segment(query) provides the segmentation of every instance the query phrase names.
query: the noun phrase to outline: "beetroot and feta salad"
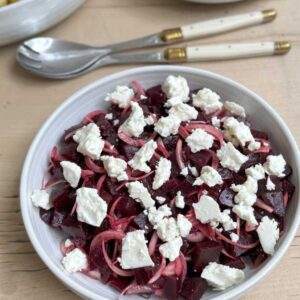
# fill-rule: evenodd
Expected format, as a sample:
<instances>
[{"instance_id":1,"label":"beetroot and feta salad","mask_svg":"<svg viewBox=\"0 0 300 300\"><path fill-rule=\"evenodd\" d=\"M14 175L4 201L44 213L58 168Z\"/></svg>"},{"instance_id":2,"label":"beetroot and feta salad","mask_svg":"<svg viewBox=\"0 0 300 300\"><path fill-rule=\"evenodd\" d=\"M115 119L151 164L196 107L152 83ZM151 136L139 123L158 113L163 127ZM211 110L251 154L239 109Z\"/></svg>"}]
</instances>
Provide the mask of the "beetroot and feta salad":
<instances>
[{"instance_id":1,"label":"beetroot and feta salad","mask_svg":"<svg viewBox=\"0 0 300 300\"><path fill-rule=\"evenodd\" d=\"M62 231L68 236L61 244L63 266L70 273L79 271L116 288L123 294L157 295L171 300L180 297L188 299L200 299L209 286L220 291L240 283L244 278L245 258L251 258L253 268L258 267L269 255L273 255L279 238L284 232L284 221L286 209L294 191L294 186L287 178L292 171L282 155L274 153L267 134L256 129L249 120L243 107L232 101L222 102L218 94L206 87L191 91L184 77L169 75L163 84L145 90L135 81L129 86L119 86L104 99L111 104L107 111L101 110L94 111L85 116L81 123L65 131L58 146L53 147L47 172L41 189L33 191L31 198L34 205L40 208L40 218L49 225Z\"/></svg>"}]
</instances>

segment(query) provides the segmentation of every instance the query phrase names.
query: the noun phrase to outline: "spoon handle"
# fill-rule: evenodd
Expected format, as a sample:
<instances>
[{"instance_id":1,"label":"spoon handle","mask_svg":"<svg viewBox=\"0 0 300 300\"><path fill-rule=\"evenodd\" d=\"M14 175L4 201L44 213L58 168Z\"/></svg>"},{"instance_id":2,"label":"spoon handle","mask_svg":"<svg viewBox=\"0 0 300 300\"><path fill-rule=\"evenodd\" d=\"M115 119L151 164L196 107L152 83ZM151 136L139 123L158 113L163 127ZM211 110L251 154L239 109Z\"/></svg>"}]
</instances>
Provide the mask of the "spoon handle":
<instances>
[{"instance_id":1,"label":"spoon handle","mask_svg":"<svg viewBox=\"0 0 300 300\"><path fill-rule=\"evenodd\" d=\"M254 25L260 24L272 21L276 16L276 11L272 9L268 10L258 11L237 15L213 19L179 27L164 30L159 33L121 43L101 47L112 53L123 52L121 51L157 46L171 44L197 38L201 38L213 35L221 34L230 31L236 30Z\"/></svg>"}]
</instances>

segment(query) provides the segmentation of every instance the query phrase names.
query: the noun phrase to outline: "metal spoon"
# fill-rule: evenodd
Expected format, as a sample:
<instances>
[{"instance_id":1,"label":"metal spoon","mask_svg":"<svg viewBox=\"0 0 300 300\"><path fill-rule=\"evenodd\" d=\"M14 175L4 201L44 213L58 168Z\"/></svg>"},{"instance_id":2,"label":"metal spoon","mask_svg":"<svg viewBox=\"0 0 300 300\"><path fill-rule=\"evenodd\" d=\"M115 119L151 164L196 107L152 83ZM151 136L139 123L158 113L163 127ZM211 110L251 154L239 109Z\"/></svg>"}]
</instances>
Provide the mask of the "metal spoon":
<instances>
[{"instance_id":1,"label":"metal spoon","mask_svg":"<svg viewBox=\"0 0 300 300\"><path fill-rule=\"evenodd\" d=\"M25 69L39 76L54 78L69 78L81 75L100 66L109 59L103 59L109 54L135 49L169 44L195 38L203 37L221 33L271 21L276 17L276 11L272 10L260 11L201 22L176 28L168 29L158 33L130 41L99 48L67 41L46 37L34 38L24 42L17 50L17 60ZM125 59L121 59L123 63Z\"/></svg>"}]
</instances>

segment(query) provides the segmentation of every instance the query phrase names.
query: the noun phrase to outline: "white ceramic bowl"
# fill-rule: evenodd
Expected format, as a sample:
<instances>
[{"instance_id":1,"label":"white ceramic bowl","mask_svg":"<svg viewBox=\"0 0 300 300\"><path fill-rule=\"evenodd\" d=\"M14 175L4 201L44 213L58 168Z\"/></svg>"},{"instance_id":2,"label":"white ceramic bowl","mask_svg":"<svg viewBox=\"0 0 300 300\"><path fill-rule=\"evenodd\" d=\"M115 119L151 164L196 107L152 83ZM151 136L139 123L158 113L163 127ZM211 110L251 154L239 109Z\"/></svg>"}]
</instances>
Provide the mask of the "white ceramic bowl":
<instances>
[{"instance_id":1,"label":"white ceramic bowl","mask_svg":"<svg viewBox=\"0 0 300 300\"><path fill-rule=\"evenodd\" d=\"M0 8L0 46L6 45L33 35L45 30L60 22L71 14L83 4L85 0L21 0L17 2Z\"/></svg>"},{"instance_id":2,"label":"white ceramic bowl","mask_svg":"<svg viewBox=\"0 0 300 300\"><path fill-rule=\"evenodd\" d=\"M243 86L225 77L202 70L187 67L169 66L151 66L127 70L101 79L77 92L56 109L37 134L30 148L25 161L21 178L20 194L21 208L24 223L31 242L42 260L57 277L72 290L83 297L90 299L115 299L118 294L114 289L81 274L67 275L62 269L60 261L62 257L59 245L63 234L42 222L37 209L33 206L30 200L30 195L33 189L40 188L42 178L45 173L50 150L58 141L64 130L77 123L89 112L107 106L103 99L107 92L112 91L117 85L128 84L133 80L137 80L146 88L160 83L170 74L180 74L187 79L191 87L205 86L217 92L224 99L233 100L243 105L253 121L256 127L268 132L276 152L282 153L288 162L293 168L293 174L291 180L296 186L295 194L288 208L286 220L286 232L279 242L274 256L269 258L258 270L246 270L246 278L243 283L233 288L220 293L211 291L206 294L203 299L232 299L243 293L265 277L283 256L292 241L298 227L300 214L299 190L300 182L300 165L298 148L288 128L276 112L260 97ZM123 299L140 299L140 297L132 296Z\"/></svg>"}]
</instances>

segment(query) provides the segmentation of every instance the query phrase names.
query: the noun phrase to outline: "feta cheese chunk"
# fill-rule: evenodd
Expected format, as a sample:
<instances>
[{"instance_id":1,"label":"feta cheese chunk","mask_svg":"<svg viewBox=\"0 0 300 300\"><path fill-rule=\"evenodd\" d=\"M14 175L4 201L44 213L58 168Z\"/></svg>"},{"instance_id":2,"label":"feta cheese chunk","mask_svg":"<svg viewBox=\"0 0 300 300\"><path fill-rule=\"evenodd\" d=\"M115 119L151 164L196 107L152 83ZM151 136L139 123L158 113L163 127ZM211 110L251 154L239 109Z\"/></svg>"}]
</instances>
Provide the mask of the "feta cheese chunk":
<instances>
[{"instance_id":1,"label":"feta cheese chunk","mask_svg":"<svg viewBox=\"0 0 300 300\"><path fill-rule=\"evenodd\" d=\"M183 243L181 237L177 237L161 245L159 248L160 253L166 258L167 258L171 261L173 261L178 257L180 253L180 249Z\"/></svg>"},{"instance_id":2,"label":"feta cheese chunk","mask_svg":"<svg viewBox=\"0 0 300 300\"><path fill-rule=\"evenodd\" d=\"M37 189L33 191L31 195L31 200L34 206L44 208L42 209L48 210L53 207L53 205L50 201L50 196L47 192L46 190L39 190Z\"/></svg>"},{"instance_id":3,"label":"feta cheese chunk","mask_svg":"<svg viewBox=\"0 0 300 300\"><path fill-rule=\"evenodd\" d=\"M235 148L231 142L229 142L224 144L221 148L222 149L217 150L217 155L220 160L221 165L225 168L227 168L235 172L238 172L240 168L248 159L248 157L244 155L239 151Z\"/></svg>"},{"instance_id":4,"label":"feta cheese chunk","mask_svg":"<svg viewBox=\"0 0 300 300\"><path fill-rule=\"evenodd\" d=\"M243 123L232 117L230 117L225 120L224 124L225 132L224 130L224 135L227 140L232 142L237 145L240 145L244 147L248 142L249 144L248 148L251 152L260 148L260 143L255 141L254 137L252 135L250 128Z\"/></svg>"},{"instance_id":5,"label":"feta cheese chunk","mask_svg":"<svg viewBox=\"0 0 300 300\"><path fill-rule=\"evenodd\" d=\"M198 177L199 175L199 173L196 167L192 166L189 164L188 163L188 168L194 177Z\"/></svg>"},{"instance_id":6,"label":"feta cheese chunk","mask_svg":"<svg viewBox=\"0 0 300 300\"><path fill-rule=\"evenodd\" d=\"M101 137L99 128L96 124L92 123L87 124L89 125L84 126L80 129L77 130L73 136L73 140L78 143L77 151L93 159L99 159L102 151L104 147L104 142Z\"/></svg>"},{"instance_id":7,"label":"feta cheese chunk","mask_svg":"<svg viewBox=\"0 0 300 300\"><path fill-rule=\"evenodd\" d=\"M110 156L104 155L106 156L101 156L101 159L103 163L105 169L108 175L109 176L113 178L117 178L118 181L123 181L128 179L128 176L126 172L127 164L123 159L112 157L114 156Z\"/></svg>"},{"instance_id":8,"label":"feta cheese chunk","mask_svg":"<svg viewBox=\"0 0 300 300\"><path fill-rule=\"evenodd\" d=\"M173 115L170 115L166 117L161 117L158 121L154 126L154 130L162 136L164 137L168 137L168 136L177 134L181 121L178 117Z\"/></svg>"},{"instance_id":9,"label":"feta cheese chunk","mask_svg":"<svg viewBox=\"0 0 300 300\"><path fill-rule=\"evenodd\" d=\"M82 252L79 248L76 248L66 254L62 261L62 265L63 265L65 270L69 273L73 273L84 270L88 268L88 260L86 254Z\"/></svg>"},{"instance_id":10,"label":"feta cheese chunk","mask_svg":"<svg viewBox=\"0 0 300 300\"><path fill-rule=\"evenodd\" d=\"M135 200L137 202L142 204L144 206L142 207L148 208L154 206L155 202L152 198L149 192L145 186L140 182L138 181L133 181L135 182L130 182L126 184L127 189L128 187L129 196Z\"/></svg>"},{"instance_id":11,"label":"feta cheese chunk","mask_svg":"<svg viewBox=\"0 0 300 300\"><path fill-rule=\"evenodd\" d=\"M209 285L210 286L214 287L215 290L224 290L230 287L238 284L244 280L244 273L242 270L234 268L213 262L211 262L204 268L201 274L201 277L207 281Z\"/></svg>"},{"instance_id":12,"label":"feta cheese chunk","mask_svg":"<svg viewBox=\"0 0 300 300\"><path fill-rule=\"evenodd\" d=\"M175 206L178 208L184 208L185 204L184 198L181 192L182 191L178 191L175 198Z\"/></svg>"},{"instance_id":13,"label":"feta cheese chunk","mask_svg":"<svg viewBox=\"0 0 300 300\"><path fill-rule=\"evenodd\" d=\"M254 210L252 206L243 205L243 203L235 205L232 209L232 211L242 219L246 221L249 226L255 226L258 224L256 219L254 215Z\"/></svg>"},{"instance_id":14,"label":"feta cheese chunk","mask_svg":"<svg viewBox=\"0 0 300 300\"><path fill-rule=\"evenodd\" d=\"M274 249L278 239L279 239L279 233L278 222L273 219L271 219L267 216L264 216L261 221L257 229L258 236L262 247L265 253L272 255L274 254Z\"/></svg>"},{"instance_id":15,"label":"feta cheese chunk","mask_svg":"<svg viewBox=\"0 0 300 300\"><path fill-rule=\"evenodd\" d=\"M189 168L185 167L183 169L182 168L180 173L181 175L186 177L188 174L188 169Z\"/></svg>"},{"instance_id":16,"label":"feta cheese chunk","mask_svg":"<svg viewBox=\"0 0 300 300\"><path fill-rule=\"evenodd\" d=\"M146 118L145 119L146 125L153 125L155 122L152 116L150 115Z\"/></svg>"},{"instance_id":17,"label":"feta cheese chunk","mask_svg":"<svg viewBox=\"0 0 300 300\"><path fill-rule=\"evenodd\" d=\"M164 218L172 215L172 212L170 208L166 204L161 206L160 206L157 210L155 206L150 207L148 211L148 219L151 224L155 226L156 225Z\"/></svg>"},{"instance_id":18,"label":"feta cheese chunk","mask_svg":"<svg viewBox=\"0 0 300 300\"><path fill-rule=\"evenodd\" d=\"M240 204L246 205L247 206L251 206L255 203L257 198L256 194L249 192L244 186L237 194L234 198L235 203Z\"/></svg>"},{"instance_id":19,"label":"feta cheese chunk","mask_svg":"<svg viewBox=\"0 0 300 300\"><path fill-rule=\"evenodd\" d=\"M204 224L213 222L217 222L221 221L222 218L220 208L218 204L214 199L209 196L203 194L198 202L193 204L193 206L195 213L196 219L197 219L202 223Z\"/></svg>"},{"instance_id":20,"label":"feta cheese chunk","mask_svg":"<svg viewBox=\"0 0 300 300\"><path fill-rule=\"evenodd\" d=\"M105 115L105 119L110 120L114 119L113 118L113 115L114 114L110 113Z\"/></svg>"},{"instance_id":21,"label":"feta cheese chunk","mask_svg":"<svg viewBox=\"0 0 300 300\"><path fill-rule=\"evenodd\" d=\"M245 171L246 175L253 177L256 180L260 180L265 178L265 172L264 167L260 164L256 164L256 165L246 169Z\"/></svg>"},{"instance_id":22,"label":"feta cheese chunk","mask_svg":"<svg viewBox=\"0 0 300 300\"><path fill-rule=\"evenodd\" d=\"M265 172L269 175L274 175L281 178L285 176L284 172L285 170L286 162L281 154L279 155L269 155L266 160L266 161L263 166L264 166Z\"/></svg>"},{"instance_id":23,"label":"feta cheese chunk","mask_svg":"<svg viewBox=\"0 0 300 300\"><path fill-rule=\"evenodd\" d=\"M230 216L230 211L228 208L221 213L221 222L223 227L225 231L233 230L237 228L237 223L233 221L233 220Z\"/></svg>"},{"instance_id":24,"label":"feta cheese chunk","mask_svg":"<svg viewBox=\"0 0 300 300\"><path fill-rule=\"evenodd\" d=\"M169 180L171 173L171 161L165 158L161 157L156 168L155 174L152 186L153 189L156 190L160 188L163 184Z\"/></svg>"},{"instance_id":25,"label":"feta cheese chunk","mask_svg":"<svg viewBox=\"0 0 300 300\"><path fill-rule=\"evenodd\" d=\"M157 225L157 234L160 239L164 241L169 241L173 239L179 235L179 231L176 220L172 217L170 218L165 218L160 221Z\"/></svg>"},{"instance_id":26,"label":"feta cheese chunk","mask_svg":"<svg viewBox=\"0 0 300 300\"><path fill-rule=\"evenodd\" d=\"M71 187L76 188L79 182L81 175L81 168L75 163L68 161L64 161L60 162L60 164L63 169L63 175L65 179L70 185Z\"/></svg>"},{"instance_id":27,"label":"feta cheese chunk","mask_svg":"<svg viewBox=\"0 0 300 300\"><path fill-rule=\"evenodd\" d=\"M233 115L242 117L246 117L245 108L240 105L234 102L228 101L227 100L224 104L224 108L228 111Z\"/></svg>"},{"instance_id":28,"label":"feta cheese chunk","mask_svg":"<svg viewBox=\"0 0 300 300\"><path fill-rule=\"evenodd\" d=\"M145 163L149 161L150 161L157 147L157 143L152 140L150 140L145 144L137 151L132 159L128 162L129 166L133 168L134 170L138 170L143 172L148 173L151 171L150 167Z\"/></svg>"},{"instance_id":29,"label":"feta cheese chunk","mask_svg":"<svg viewBox=\"0 0 300 300\"><path fill-rule=\"evenodd\" d=\"M162 91L166 94L168 98L177 97L179 97L184 102L188 101L189 97L189 87L187 81L184 77L180 76L169 75L165 80L162 86Z\"/></svg>"},{"instance_id":30,"label":"feta cheese chunk","mask_svg":"<svg viewBox=\"0 0 300 300\"><path fill-rule=\"evenodd\" d=\"M128 106L130 103L134 95L134 91L128 87L126 86L117 86L116 90L114 92L110 93L108 93L106 99L105 97L105 101L110 101L115 104L119 106L120 108L124 108Z\"/></svg>"},{"instance_id":31,"label":"feta cheese chunk","mask_svg":"<svg viewBox=\"0 0 300 300\"><path fill-rule=\"evenodd\" d=\"M148 124L146 124L142 108L141 108L137 102L131 102L131 112L129 116L119 128L119 132L123 132L130 136L131 137L138 137L143 133L144 129L144 127Z\"/></svg>"},{"instance_id":32,"label":"feta cheese chunk","mask_svg":"<svg viewBox=\"0 0 300 300\"><path fill-rule=\"evenodd\" d=\"M159 204L163 204L166 200L166 198L161 196L157 196L155 199L157 200Z\"/></svg>"},{"instance_id":33,"label":"feta cheese chunk","mask_svg":"<svg viewBox=\"0 0 300 300\"><path fill-rule=\"evenodd\" d=\"M270 178L269 176L266 183L266 187L268 191L276 190L275 189L276 186L275 185Z\"/></svg>"},{"instance_id":34,"label":"feta cheese chunk","mask_svg":"<svg viewBox=\"0 0 300 300\"><path fill-rule=\"evenodd\" d=\"M197 94L193 94L192 97L193 101L193 105L200 108L208 114L212 113L222 108L223 106L222 102L218 101L220 100L220 96L218 94L207 88L205 88L198 91Z\"/></svg>"},{"instance_id":35,"label":"feta cheese chunk","mask_svg":"<svg viewBox=\"0 0 300 300\"><path fill-rule=\"evenodd\" d=\"M204 183L210 187L212 187L219 184L222 184L223 182L221 175L218 172L218 171L213 168L209 166L204 166L201 171L201 175L194 181L193 185L200 185L204 184Z\"/></svg>"},{"instance_id":36,"label":"feta cheese chunk","mask_svg":"<svg viewBox=\"0 0 300 300\"><path fill-rule=\"evenodd\" d=\"M245 189L250 193L254 194L257 193L258 188L258 184L256 179L255 179L251 176L247 176L247 180L242 184L238 185L234 184L232 184L230 188L234 191L236 192L240 192L241 190Z\"/></svg>"},{"instance_id":37,"label":"feta cheese chunk","mask_svg":"<svg viewBox=\"0 0 300 300\"><path fill-rule=\"evenodd\" d=\"M169 115L172 115L177 117L183 122L191 120L196 119L198 115L198 111L193 107L187 104L183 103L179 103L171 108L169 111Z\"/></svg>"},{"instance_id":38,"label":"feta cheese chunk","mask_svg":"<svg viewBox=\"0 0 300 300\"><path fill-rule=\"evenodd\" d=\"M236 233L231 232L233 233L230 233L230 239L234 242L236 243L237 241L238 243L239 237Z\"/></svg>"},{"instance_id":39,"label":"feta cheese chunk","mask_svg":"<svg viewBox=\"0 0 300 300\"><path fill-rule=\"evenodd\" d=\"M83 187L76 190L76 201L77 207L76 205L77 218L79 221L84 222L93 226L99 227L101 225L107 214L107 204L98 194L97 189L91 188Z\"/></svg>"},{"instance_id":40,"label":"feta cheese chunk","mask_svg":"<svg viewBox=\"0 0 300 300\"><path fill-rule=\"evenodd\" d=\"M169 98L164 105L166 107L172 107L178 104L183 103L182 98L178 96L170 98Z\"/></svg>"},{"instance_id":41,"label":"feta cheese chunk","mask_svg":"<svg viewBox=\"0 0 300 300\"><path fill-rule=\"evenodd\" d=\"M196 128L186 139L186 141L192 152L195 153L201 150L208 149L209 149L212 147L214 139L214 137L202 129L200 128Z\"/></svg>"},{"instance_id":42,"label":"feta cheese chunk","mask_svg":"<svg viewBox=\"0 0 300 300\"><path fill-rule=\"evenodd\" d=\"M212 116L211 122L214 127L220 128L221 124L221 121L218 117L214 116L213 118Z\"/></svg>"},{"instance_id":43,"label":"feta cheese chunk","mask_svg":"<svg viewBox=\"0 0 300 300\"><path fill-rule=\"evenodd\" d=\"M122 241L121 261L120 264L123 269L132 269L146 267L150 266L153 267L154 265L153 261L152 261L148 251L147 245L147 241L145 240L144 231L142 230L135 230L137 231L128 232Z\"/></svg>"},{"instance_id":44,"label":"feta cheese chunk","mask_svg":"<svg viewBox=\"0 0 300 300\"><path fill-rule=\"evenodd\" d=\"M177 223L179 231L181 237L185 237L189 234L192 227L192 223L183 215L182 214L178 214L177 217Z\"/></svg>"}]
</instances>

